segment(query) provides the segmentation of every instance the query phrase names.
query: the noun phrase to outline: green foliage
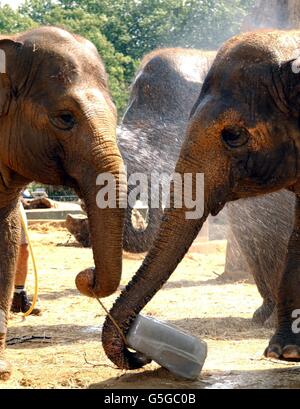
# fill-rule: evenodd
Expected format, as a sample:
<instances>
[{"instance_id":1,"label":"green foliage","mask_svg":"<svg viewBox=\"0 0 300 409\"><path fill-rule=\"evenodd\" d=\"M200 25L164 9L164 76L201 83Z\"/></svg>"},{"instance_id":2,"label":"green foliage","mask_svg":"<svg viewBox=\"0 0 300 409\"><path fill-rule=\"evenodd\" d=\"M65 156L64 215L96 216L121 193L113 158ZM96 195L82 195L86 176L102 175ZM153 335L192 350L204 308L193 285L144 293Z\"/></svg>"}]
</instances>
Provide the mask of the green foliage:
<instances>
[{"instance_id":1,"label":"green foliage","mask_svg":"<svg viewBox=\"0 0 300 409\"><path fill-rule=\"evenodd\" d=\"M110 87L114 101L121 115L124 110L128 97L128 88L140 60L144 54L158 47L177 46L210 49L216 49L226 39L239 32L242 21L254 4L254 0L113 0L27 0L16 12L7 5L0 7L0 29L2 33L12 33L25 30L38 25L56 25L64 27L84 36L92 41L96 46L104 61L109 75Z\"/></svg>"},{"instance_id":2,"label":"green foliage","mask_svg":"<svg viewBox=\"0 0 300 409\"><path fill-rule=\"evenodd\" d=\"M133 68L129 74L127 68L130 65L134 67L134 62L130 57L118 52L112 43L108 40L103 31L103 27L106 23L107 17L105 14L95 15L87 11L85 7L81 7L80 2L72 1L59 1L55 2L50 0L27 0L24 5L20 7L19 11L22 16L25 16L40 25L54 25L66 28L87 38L95 44L99 52L105 63L109 78L109 82L114 101L119 112L122 112L127 103L128 93L129 75L132 77L134 70Z\"/></svg>"},{"instance_id":3,"label":"green foliage","mask_svg":"<svg viewBox=\"0 0 300 409\"><path fill-rule=\"evenodd\" d=\"M239 32L243 20L254 4L254 0L81 0L25 0L24 4L16 11L7 6L0 6L0 33L13 33L22 31L41 25L54 25L66 28L91 40L96 46L105 63L109 78L111 92L120 117L126 106L128 97L128 89L141 58L148 52L159 47L177 46L210 49L217 49L226 39ZM53 187L47 187L48 194L54 194ZM62 193L61 188L55 193Z\"/></svg>"},{"instance_id":4,"label":"green foliage","mask_svg":"<svg viewBox=\"0 0 300 409\"><path fill-rule=\"evenodd\" d=\"M3 5L5 6L0 7L0 30L1 34L14 33L24 31L36 25L36 24L30 17L24 16L20 13L12 9L7 5Z\"/></svg>"}]
</instances>

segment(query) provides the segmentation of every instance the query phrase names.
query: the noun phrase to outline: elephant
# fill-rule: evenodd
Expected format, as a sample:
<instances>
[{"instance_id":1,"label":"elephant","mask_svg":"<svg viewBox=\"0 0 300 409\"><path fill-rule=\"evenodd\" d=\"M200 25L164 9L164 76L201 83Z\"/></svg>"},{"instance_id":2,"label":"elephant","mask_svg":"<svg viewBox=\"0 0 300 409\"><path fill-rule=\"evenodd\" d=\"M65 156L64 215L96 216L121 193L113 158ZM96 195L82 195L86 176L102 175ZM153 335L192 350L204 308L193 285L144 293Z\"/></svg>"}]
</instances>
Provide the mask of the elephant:
<instances>
[{"instance_id":1,"label":"elephant","mask_svg":"<svg viewBox=\"0 0 300 409\"><path fill-rule=\"evenodd\" d=\"M253 322L270 327L276 326L276 301L278 290L278 286L280 282L288 247L289 238L292 232L293 227L295 204L295 196L293 192L286 190L281 191L255 198L247 199L242 199L236 202L232 202L227 205L227 213L228 221L232 234L234 247L233 253L229 258L227 249L227 261L234 262L235 257L243 257L242 263L237 263L238 266L246 265L245 269L251 272L260 294L263 299L262 305L253 313ZM229 267L225 266L225 273Z\"/></svg>"},{"instance_id":2,"label":"elephant","mask_svg":"<svg viewBox=\"0 0 300 409\"><path fill-rule=\"evenodd\" d=\"M131 87L131 93L128 106L123 118L121 127L117 135L121 152L130 172L142 172L151 173L153 162L160 172L172 173L178 157L190 111L199 94L206 75L216 55L216 52L177 48L156 50L146 55L143 60ZM231 203L226 206L226 215L230 231L226 256L225 275L244 277L252 274L264 304L254 312L254 321L263 325L274 312L278 280L282 268L282 264L293 222L293 201L288 191L267 195L261 198L244 199L242 203ZM149 205L148 224L145 230L135 230L131 221L131 209L128 208L124 231L123 249L132 252L148 251L157 232L162 217L163 209L152 209ZM265 244L267 240L276 241L277 246L270 249ZM80 231L85 238L85 220L78 220L82 227ZM259 209L255 214L255 218L251 217L254 209ZM247 235L245 230L252 233ZM271 224L271 220L277 221ZM266 249L260 252L260 248Z\"/></svg>"},{"instance_id":3,"label":"elephant","mask_svg":"<svg viewBox=\"0 0 300 409\"><path fill-rule=\"evenodd\" d=\"M166 48L155 50L145 55L143 59L131 86L129 102L117 134L118 142L124 161L127 166L128 175L139 172L149 175L154 168L158 173L172 175L181 147L184 133L190 111L198 96L207 73L216 55L216 52L184 48ZM123 247L127 251L136 253L148 251L159 227L163 211L161 204L155 209L148 204L147 225L145 229L136 229L132 222L132 208L128 206L125 222Z\"/></svg>"},{"instance_id":4,"label":"elephant","mask_svg":"<svg viewBox=\"0 0 300 409\"><path fill-rule=\"evenodd\" d=\"M170 205L165 211L158 233L143 263L114 304L104 323L102 334L102 342L104 350L109 359L120 368L133 369L140 368L150 361L140 352L130 352L120 332L126 336L135 318L168 279L185 255L209 214L216 215L221 211L226 203L240 199L255 197L285 189L293 193L295 204L294 219L276 300L277 312L277 327L264 353L266 357L287 360L298 360L300 356L300 331L298 327L300 311L299 283L300 279L299 255L300 241L300 218L299 151L300 147L299 102L300 61L299 56L300 30L289 31L266 30L241 34L230 39L222 46L206 78L199 96L191 112L184 142L174 171L182 179L187 172L193 176L192 198L196 194L197 178L204 174L205 181L202 212L191 218L190 207L185 203L180 207L175 205L178 194L177 186L171 185ZM110 316L120 328L118 332ZM195 203L193 210L197 211Z\"/></svg>"},{"instance_id":5,"label":"elephant","mask_svg":"<svg viewBox=\"0 0 300 409\"><path fill-rule=\"evenodd\" d=\"M0 37L0 52L1 62L6 64L0 75L0 217L0 233L2 238L0 244L1 261L0 266L0 379L5 380L9 378L12 368L5 355L5 343L9 306L13 286L17 253L20 237L20 231L18 210L20 193L24 187L33 181L53 185L64 185L75 189L78 195L84 199L90 223L95 268L86 270L78 275L82 291L93 296L104 297L113 293L119 285L122 267L122 236L125 213L119 203L126 198L126 184L124 164L116 140L116 110L109 92L107 75L102 61L95 46L84 38L60 28L52 27L40 27L20 34ZM96 179L99 174L107 172L115 176L117 203L116 208L106 208L100 203L95 202L102 185L96 186ZM101 240L104 234L107 241Z\"/></svg>"}]
</instances>

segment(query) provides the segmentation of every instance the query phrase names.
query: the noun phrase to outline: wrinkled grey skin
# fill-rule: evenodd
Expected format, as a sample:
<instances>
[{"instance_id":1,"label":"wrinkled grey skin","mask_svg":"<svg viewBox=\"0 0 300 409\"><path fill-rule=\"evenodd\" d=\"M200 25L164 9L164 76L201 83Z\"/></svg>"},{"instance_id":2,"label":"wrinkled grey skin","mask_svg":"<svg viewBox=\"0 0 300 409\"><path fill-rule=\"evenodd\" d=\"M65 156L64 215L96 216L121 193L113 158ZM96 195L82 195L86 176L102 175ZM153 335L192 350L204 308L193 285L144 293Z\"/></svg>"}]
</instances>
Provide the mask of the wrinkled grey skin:
<instances>
[{"instance_id":1,"label":"wrinkled grey skin","mask_svg":"<svg viewBox=\"0 0 300 409\"><path fill-rule=\"evenodd\" d=\"M198 96L204 79L215 56L215 52L207 52L179 48L157 50L145 56L133 82L128 107L124 115L121 128L118 133L118 143L129 172L149 173L152 169L170 174L174 171L175 164L178 157L190 111ZM274 310L278 282L292 225L294 200L290 200L292 193L283 191L259 198L246 199L226 205L226 212L230 231L226 258L225 275L233 277L242 273L252 273L264 303L254 314L254 321L262 324L267 320ZM162 209L150 209L148 227L144 230L136 231L131 222L131 210L128 211L125 226L123 247L127 250L133 252L147 251L156 235L162 216ZM270 248L269 242L277 244Z\"/></svg>"},{"instance_id":2,"label":"wrinkled grey skin","mask_svg":"<svg viewBox=\"0 0 300 409\"><path fill-rule=\"evenodd\" d=\"M254 312L253 318L256 323L274 326L276 318L275 308L279 285L286 257L289 238L293 228L295 201L295 195L291 192L283 189L282 191L263 196L258 198L244 199L231 203L227 207L227 213L229 225L233 235L236 248L234 252L237 257L243 257L246 264L245 268L252 273L259 292L263 299L263 305ZM267 320L272 316L272 320Z\"/></svg>"},{"instance_id":3,"label":"wrinkled grey skin","mask_svg":"<svg viewBox=\"0 0 300 409\"><path fill-rule=\"evenodd\" d=\"M186 135L176 166L176 172L183 175L189 172L205 174L204 211L201 219L186 220L186 208L174 207L174 190L171 194L172 206L165 211L159 232L140 268L109 312L125 335L136 317L168 279L184 256L201 229L209 214L217 215L226 203L288 189L296 196L296 201L292 233L290 236L277 298L277 324L276 331L265 351L266 357L293 360L300 360L300 336L295 318L300 306L299 288L300 276L300 176L299 163L300 141L299 114L299 57L300 31L267 31L243 34L226 42L219 52L206 78L197 102L192 110ZM134 369L141 367L150 361L144 355L130 352L108 316L102 334L103 347L107 355L119 368ZM268 246L276 246L276 242L269 242Z\"/></svg>"},{"instance_id":4,"label":"wrinkled grey skin","mask_svg":"<svg viewBox=\"0 0 300 409\"><path fill-rule=\"evenodd\" d=\"M64 185L74 188L80 197L85 200L90 225L95 269L89 269L79 275L81 288L86 294L104 297L113 293L119 285L122 268L122 236L124 216L124 211L121 207L101 209L97 206L95 198L99 190L95 180L99 174L108 172L115 175L117 191L126 198L126 179L119 176L124 166L116 141L116 111L108 90L107 77L104 66L95 46L86 39L55 27L43 27L9 37L0 36L0 49L6 54L6 71L0 74L0 259L0 379L7 379L11 373L11 367L4 354L6 332L20 233L18 210L18 202L21 190L32 181L55 185Z\"/></svg>"},{"instance_id":5,"label":"wrinkled grey skin","mask_svg":"<svg viewBox=\"0 0 300 409\"><path fill-rule=\"evenodd\" d=\"M141 172L149 175L154 170L160 173L172 174L179 154L190 111L198 96L207 73L217 53L191 49L173 48L155 50L144 57L131 87L131 92L128 107L124 115L118 134L118 144L128 170L129 175L134 172ZM123 246L125 250L132 252L143 252L149 249L158 229L162 215L162 208L154 209L149 206L148 215L148 227L144 230L137 230L133 227L131 219L131 208L128 209L125 225Z\"/></svg>"},{"instance_id":6,"label":"wrinkled grey skin","mask_svg":"<svg viewBox=\"0 0 300 409\"><path fill-rule=\"evenodd\" d=\"M128 168L128 173L137 172L149 173L154 168L160 172L172 173L179 153L190 109L197 97L207 70L214 57L214 53L205 53L201 51L182 49L167 49L155 51L145 56L132 86L129 105L123 119L123 124L118 133L119 146ZM293 194L286 190L258 198L246 199L226 205L226 212L231 233L228 239L225 272L225 276L240 277L241 270L253 275L259 291L263 299L263 304L254 314L254 321L261 324L268 320L274 310L278 284L286 252L288 240L292 226L294 201ZM138 231L133 228L131 221L131 209L128 213L125 228L123 246L126 250L136 252L147 250L155 236L162 216L162 209L150 209L150 220L146 230ZM87 221L69 217L70 231L85 245L90 246ZM195 81L186 81L193 73Z\"/></svg>"}]
</instances>

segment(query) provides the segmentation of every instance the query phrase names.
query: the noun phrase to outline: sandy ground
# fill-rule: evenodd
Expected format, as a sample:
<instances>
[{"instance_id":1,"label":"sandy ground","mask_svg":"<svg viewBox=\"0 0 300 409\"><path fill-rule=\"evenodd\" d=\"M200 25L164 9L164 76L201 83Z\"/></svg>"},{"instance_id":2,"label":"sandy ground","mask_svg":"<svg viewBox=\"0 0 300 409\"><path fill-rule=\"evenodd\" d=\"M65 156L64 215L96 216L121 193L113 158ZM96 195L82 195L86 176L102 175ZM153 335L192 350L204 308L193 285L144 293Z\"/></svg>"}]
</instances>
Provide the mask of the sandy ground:
<instances>
[{"instance_id":1,"label":"sandy ground","mask_svg":"<svg viewBox=\"0 0 300 409\"><path fill-rule=\"evenodd\" d=\"M9 325L8 339L26 336L36 336L45 337L45 341L31 342L7 346L7 354L14 367L13 375L8 382L0 383L0 388L186 388L293 388L300 387L300 364L266 361L261 355L273 330L261 328L252 324L251 317L254 311L262 302L255 286L251 281L228 283L218 279L224 268L225 242L216 242L212 245L200 245L190 252L165 286L146 307L143 313L165 320L205 340L208 344L208 357L198 381L187 381L177 378L153 362L141 371L124 372L115 368L105 356L100 341L101 328L105 315L97 302L80 295L75 287L74 280L78 271L92 265L92 253L90 249L79 248L64 228L34 225L30 232L39 269L39 299L44 314L40 317L29 317L25 319L20 315L12 315ZM142 257L125 254L122 287L142 263ZM111 306L117 294L104 300L107 308ZM28 289L32 293L34 276L30 273Z\"/></svg>"}]
</instances>

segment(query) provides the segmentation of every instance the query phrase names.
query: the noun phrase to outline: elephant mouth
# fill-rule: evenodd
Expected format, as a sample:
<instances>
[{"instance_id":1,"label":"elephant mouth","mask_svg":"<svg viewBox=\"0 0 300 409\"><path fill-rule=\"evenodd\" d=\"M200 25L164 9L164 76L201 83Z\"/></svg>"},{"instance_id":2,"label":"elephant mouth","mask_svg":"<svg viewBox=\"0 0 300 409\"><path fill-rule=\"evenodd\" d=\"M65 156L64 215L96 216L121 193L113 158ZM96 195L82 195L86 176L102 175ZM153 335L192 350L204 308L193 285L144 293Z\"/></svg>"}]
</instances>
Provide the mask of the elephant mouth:
<instances>
[{"instance_id":1,"label":"elephant mouth","mask_svg":"<svg viewBox=\"0 0 300 409\"><path fill-rule=\"evenodd\" d=\"M230 201L238 199L231 190L229 190L228 186L221 186L219 187L214 189L213 193L212 194L210 202L208 205L209 213L213 216L215 216L219 214L219 213L224 207L228 201ZM236 197L236 199L233 198Z\"/></svg>"},{"instance_id":2,"label":"elephant mouth","mask_svg":"<svg viewBox=\"0 0 300 409\"><path fill-rule=\"evenodd\" d=\"M211 213L212 216L217 216L224 207L226 203L227 202L224 202L220 203L212 208L210 213Z\"/></svg>"}]
</instances>

